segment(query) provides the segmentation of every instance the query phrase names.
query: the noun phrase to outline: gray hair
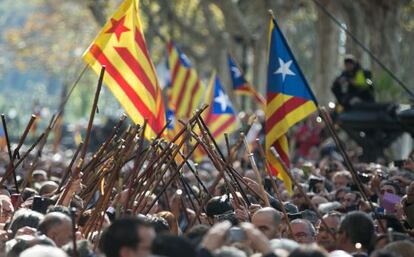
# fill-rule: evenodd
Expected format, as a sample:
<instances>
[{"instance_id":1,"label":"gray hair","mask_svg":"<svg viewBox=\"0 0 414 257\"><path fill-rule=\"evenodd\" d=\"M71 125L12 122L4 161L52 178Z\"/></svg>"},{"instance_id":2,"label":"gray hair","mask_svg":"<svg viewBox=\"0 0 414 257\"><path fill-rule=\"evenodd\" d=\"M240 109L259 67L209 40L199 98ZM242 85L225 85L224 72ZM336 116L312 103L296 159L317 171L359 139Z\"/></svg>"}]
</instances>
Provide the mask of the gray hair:
<instances>
[{"instance_id":1,"label":"gray hair","mask_svg":"<svg viewBox=\"0 0 414 257\"><path fill-rule=\"evenodd\" d=\"M312 236L315 236L316 234L316 230L314 226L309 220L303 219L294 219L296 220L292 220L291 222L292 226L294 224L306 224L308 227L309 231Z\"/></svg>"}]
</instances>

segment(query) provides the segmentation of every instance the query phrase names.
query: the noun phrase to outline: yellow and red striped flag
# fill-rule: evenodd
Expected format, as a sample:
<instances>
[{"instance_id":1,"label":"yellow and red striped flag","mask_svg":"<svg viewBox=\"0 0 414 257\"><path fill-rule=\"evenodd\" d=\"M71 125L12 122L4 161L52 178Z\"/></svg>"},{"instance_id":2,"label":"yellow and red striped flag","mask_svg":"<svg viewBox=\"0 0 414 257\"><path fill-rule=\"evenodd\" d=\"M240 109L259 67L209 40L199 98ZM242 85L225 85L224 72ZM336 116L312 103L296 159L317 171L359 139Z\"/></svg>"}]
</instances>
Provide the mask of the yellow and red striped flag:
<instances>
[{"instance_id":1,"label":"yellow and red striped flag","mask_svg":"<svg viewBox=\"0 0 414 257\"><path fill-rule=\"evenodd\" d=\"M173 110L174 114L177 119L186 119L190 118L193 112L199 107L202 100L205 89L200 80L195 69L192 66L188 58L176 45L172 40L168 44L168 67L170 71L170 82L168 88L168 103L169 109Z\"/></svg>"},{"instance_id":2,"label":"yellow and red striped flag","mask_svg":"<svg viewBox=\"0 0 414 257\"><path fill-rule=\"evenodd\" d=\"M281 167L280 162L270 153L270 148L274 146L285 163L289 166L288 143L286 135L290 127L302 120L312 113L317 109L316 99L313 94L282 33L274 19L271 19L269 30L269 49L266 108L265 113L266 118L265 125L266 136L265 138L266 156L269 167L273 173L283 180L288 192L292 193L292 187L290 179Z\"/></svg>"},{"instance_id":3,"label":"yellow and red striped flag","mask_svg":"<svg viewBox=\"0 0 414 257\"><path fill-rule=\"evenodd\" d=\"M156 135L162 129L165 124L165 111L161 91L154 67L148 52L143 34L142 27L139 17L139 0L125 0L120 6L103 28L84 54L82 59L99 75L102 65L106 65L106 73L103 80L121 104L134 123L139 124L143 124L145 119L148 121L145 133L146 138L150 138Z\"/></svg>"}]
</instances>

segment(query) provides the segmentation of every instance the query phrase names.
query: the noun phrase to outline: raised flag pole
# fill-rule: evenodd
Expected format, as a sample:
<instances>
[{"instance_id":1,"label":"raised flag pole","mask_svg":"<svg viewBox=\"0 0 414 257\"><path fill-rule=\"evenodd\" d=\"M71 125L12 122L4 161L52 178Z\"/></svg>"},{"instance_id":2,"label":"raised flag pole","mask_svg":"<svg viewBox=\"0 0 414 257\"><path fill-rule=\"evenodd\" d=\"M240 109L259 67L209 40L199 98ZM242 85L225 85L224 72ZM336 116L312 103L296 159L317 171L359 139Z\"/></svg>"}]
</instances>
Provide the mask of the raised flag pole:
<instances>
[{"instance_id":1,"label":"raised flag pole","mask_svg":"<svg viewBox=\"0 0 414 257\"><path fill-rule=\"evenodd\" d=\"M85 139L85 141L81 152L80 159L84 160L86 154L90 139L91 131L95 114L97 110L97 106L101 89L102 88L103 80L105 72L105 66L103 65L101 69L101 70L98 82L93 104L90 115L87 129Z\"/></svg>"},{"instance_id":2,"label":"raised flag pole","mask_svg":"<svg viewBox=\"0 0 414 257\"><path fill-rule=\"evenodd\" d=\"M264 188L262 178L255 161L254 156L254 155L251 151L245 135L243 134L245 133L241 133L240 135L242 138L244 142L245 147L248 155L249 160L256 177L256 179L260 187L260 192L263 198L265 205L265 206L269 207L270 205L269 200L267 196L266 192Z\"/></svg>"},{"instance_id":3,"label":"raised flag pole","mask_svg":"<svg viewBox=\"0 0 414 257\"><path fill-rule=\"evenodd\" d=\"M2 123L5 137L6 141L7 148L9 157L9 160L12 166L14 166L14 157L13 159L11 148L10 141L8 133L6 120L4 114L1 114ZM19 191L16 174L14 170L13 172L13 176L14 182L16 189L16 193L19 193Z\"/></svg>"},{"instance_id":4,"label":"raised flag pole","mask_svg":"<svg viewBox=\"0 0 414 257\"><path fill-rule=\"evenodd\" d=\"M37 117L35 116L37 115L32 114L30 119L22 135L19 140L18 144L13 153L13 160L17 159L15 158L20 158L20 156L19 151L25 140L31 128Z\"/></svg>"},{"instance_id":5,"label":"raised flag pole","mask_svg":"<svg viewBox=\"0 0 414 257\"><path fill-rule=\"evenodd\" d=\"M201 117L196 121L199 123L199 127L201 131L204 131L206 135L210 138L213 143L214 147L218 154L219 160L221 159L224 163L223 167L228 169L228 173L233 176L229 177L233 177L238 187L243 198L248 205L252 205L251 204L246 194L240 184L240 181L246 185L246 184L242 178L241 177L239 181L236 175L240 175L238 173L233 170L230 164L224 161L225 159L224 155L221 151L210 130L203 119ZM265 203L265 199L261 199L264 201Z\"/></svg>"},{"instance_id":6,"label":"raised flag pole","mask_svg":"<svg viewBox=\"0 0 414 257\"><path fill-rule=\"evenodd\" d=\"M183 140L175 147L168 147L161 151L166 151L162 157L160 163L167 159L170 154L170 158L165 167L158 167L161 165L158 165L156 170L153 171L154 173L158 171L164 176L172 164L175 158L179 151L187 140L191 135L191 130L188 129L188 126L184 126L176 136L174 141L180 137L183 133L187 132L185 135ZM206 107L204 107L201 109L196 111L194 115L187 124L192 128L199 117ZM166 189L173 181L177 175L175 172L170 179L166 183L166 184L156 198L158 200ZM184 161L178 166L178 169L181 169L191 156L194 151L197 147L199 143L196 143L195 147L192 148L188 155L184 157ZM156 202L154 199L151 204L150 209L149 207L148 212ZM160 181L155 181L155 187L157 187ZM136 207L133 212L136 213L137 209ZM148 169L152 168L148 164ZM153 189L150 191L152 192L155 190ZM148 183L148 187L151 185ZM167 150L172 150L168 152ZM143 190L144 192L147 190ZM141 195L144 196L146 195Z\"/></svg>"},{"instance_id":7,"label":"raised flag pole","mask_svg":"<svg viewBox=\"0 0 414 257\"><path fill-rule=\"evenodd\" d=\"M92 126L95 114L97 109L97 105L101 88L103 83L103 79L105 71L105 66L102 66L102 67L97 87L95 94L94 100L90 115L84 143L80 154L78 163L73 174L71 178L68 182L65 189L59 198L59 199L56 204L56 205L61 204L66 200L67 196L68 193L74 180L79 178L79 175L83 165L86 154L87 148L89 143Z\"/></svg>"},{"instance_id":8,"label":"raised flag pole","mask_svg":"<svg viewBox=\"0 0 414 257\"><path fill-rule=\"evenodd\" d=\"M348 155L342 142L339 137L334 128L333 123L326 108L324 107L317 107L320 115L326 124L331 135L334 140L336 146L339 151L344 159L346 165L351 173L353 180L357 186L363 197L365 201L367 201L369 205L377 220L381 220L378 214L375 210L374 206L367 196L366 190L357 174L357 173ZM384 225L379 221L380 228L385 231Z\"/></svg>"},{"instance_id":9,"label":"raised flag pole","mask_svg":"<svg viewBox=\"0 0 414 257\"><path fill-rule=\"evenodd\" d=\"M1 179L0 182L0 187L6 181L11 174L15 172L15 171L19 166L25 159L41 140L44 138L45 134L46 133L42 133L39 137L31 146L21 158L14 164L11 161L9 164L6 169L6 171L4 175Z\"/></svg>"},{"instance_id":10,"label":"raised flag pole","mask_svg":"<svg viewBox=\"0 0 414 257\"><path fill-rule=\"evenodd\" d=\"M83 146L83 142L81 142L77 148L77 149L72 158L71 161L65 171L61 181L59 184L58 189L55 191L59 193L61 191L62 187L68 178L71 172L73 165L75 162L77 158L79 153Z\"/></svg>"}]
</instances>

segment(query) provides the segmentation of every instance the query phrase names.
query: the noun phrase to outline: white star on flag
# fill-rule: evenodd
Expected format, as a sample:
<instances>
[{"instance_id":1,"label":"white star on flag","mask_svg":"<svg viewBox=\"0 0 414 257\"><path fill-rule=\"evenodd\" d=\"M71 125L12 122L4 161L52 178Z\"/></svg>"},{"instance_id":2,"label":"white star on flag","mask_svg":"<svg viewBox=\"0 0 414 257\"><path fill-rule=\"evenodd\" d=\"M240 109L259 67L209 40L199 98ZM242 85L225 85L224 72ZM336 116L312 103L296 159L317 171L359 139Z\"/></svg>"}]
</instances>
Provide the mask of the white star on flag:
<instances>
[{"instance_id":1,"label":"white star on flag","mask_svg":"<svg viewBox=\"0 0 414 257\"><path fill-rule=\"evenodd\" d=\"M241 73L239 69L238 68L233 66L232 68L231 66L231 70L233 73L235 78L237 78L241 77Z\"/></svg>"},{"instance_id":2,"label":"white star on flag","mask_svg":"<svg viewBox=\"0 0 414 257\"><path fill-rule=\"evenodd\" d=\"M180 56L180 57L183 61L184 63L189 65L190 63L190 61L186 55L182 53Z\"/></svg>"},{"instance_id":3,"label":"white star on flag","mask_svg":"<svg viewBox=\"0 0 414 257\"><path fill-rule=\"evenodd\" d=\"M219 94L218 96L214 98L214 102L216 102L220 104L221 111L224 112L227 108L229 104L229 97L221 90L219 90Z\"/></svg>"},{"instance_id":4,"label":"white star on flag","mask_svg":"<svg viewBox=\"0 0 414 257\"><path fill-rule=\"evenodd\" d=\"M280 58L277 59L279 59L279 63L280 67L273 73L276 74L282 74L282 81L284 82L286 75L290 75L295 76L296 74L290 70L290 65L292 64L292 60L285 62Z\"/></svg>"}]
</instances>

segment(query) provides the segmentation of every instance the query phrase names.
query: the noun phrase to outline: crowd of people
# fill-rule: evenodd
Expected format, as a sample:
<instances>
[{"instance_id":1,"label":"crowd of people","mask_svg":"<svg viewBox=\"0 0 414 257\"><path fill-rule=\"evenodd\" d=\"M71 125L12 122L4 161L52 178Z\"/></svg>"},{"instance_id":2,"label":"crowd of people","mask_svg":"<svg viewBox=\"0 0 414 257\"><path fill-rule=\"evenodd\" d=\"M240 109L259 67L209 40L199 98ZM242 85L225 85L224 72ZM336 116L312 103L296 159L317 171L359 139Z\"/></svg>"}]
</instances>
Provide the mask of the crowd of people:
<instances>
[{"instance_id":1,"label":"crowd of people","mask_svg":"<svg viewBox=\"0 0 414 257\"><path fill-rule=\"evenodd\" d=\"M0 256L21 257L73 256L78 257L96 256L117 257L144 257L148 256L185 257L246 257L250 256L279 257L336 256L409 257L414 251L414 184L413 180L414 163L411 159L398 166L374 163L360 163L354 160L356 175L345 167L342 159L333 146L317 140L317 134L323 133L323 128L314 129L317 123L308 122L298 129L297 142L298 156L292 166L291 172L297 183L291 194L280 179L265 175L263 163L258 162L261 173L260 180L243 154L231 163L241 182L228 174L218 179L220 172L211 161L185 165L180 170L180 179L163 190L149 190L137 195L131 200L127 181L119 185L114 185L111 192L84 193L91 185L84 185L81 176L68 182L62 178L75 151L71 150L55 152L46 147L27 183L25 176L36 158L32 153L16 171L16 184L24 186L17 195L12 175L4 184L0 192ZM105 212L102 221L91 214L98 205L98 193L110 195L108 205L99 207ZM9 163L7 150L0 154L1 171L4 176ZM130 163L126 162L117 180L127 179L132 169ZM312 147L303 135L311 130L309 137L315 139ZM161 181L173 176L171 170ZM133 204L125 209L129 200ZM274 181L278 192L271 185Z\"/></svg>"}]
</instances>

